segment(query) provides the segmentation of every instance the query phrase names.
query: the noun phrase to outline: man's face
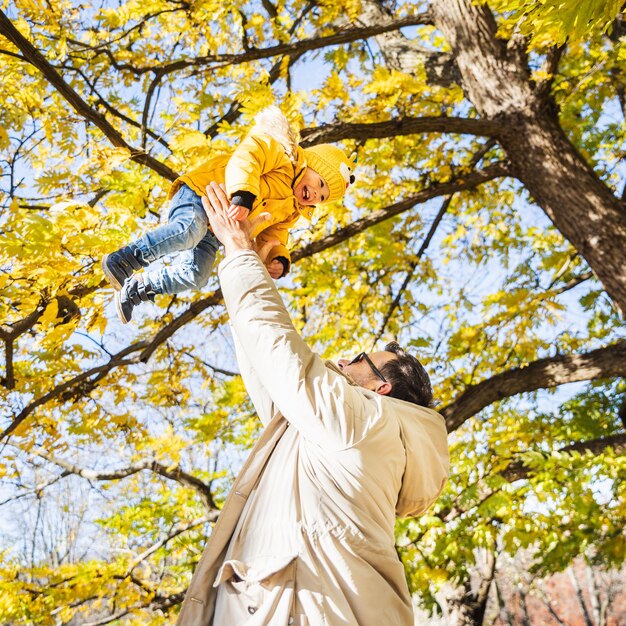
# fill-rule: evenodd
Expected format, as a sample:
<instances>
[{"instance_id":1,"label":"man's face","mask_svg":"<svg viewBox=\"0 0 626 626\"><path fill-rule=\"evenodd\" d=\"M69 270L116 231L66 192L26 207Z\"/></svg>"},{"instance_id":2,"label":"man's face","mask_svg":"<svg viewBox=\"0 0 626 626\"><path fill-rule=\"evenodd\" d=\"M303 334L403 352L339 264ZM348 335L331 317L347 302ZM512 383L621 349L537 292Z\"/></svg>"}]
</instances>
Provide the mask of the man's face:
<instances>
[{"instance_id":1,"label":"man's face","mask_svg":"<svg viewBox=\"0 0 626 626\"><path fill-rule=\"evenodd\" d=\"M398 358L393 352L381 351L367 354L371 363L371 365L366 358L361 358L355 362L351 362L353 359L339 359L338 364L339 368L353 379L358 385L371 390L380 392L388 386L387 394L391 388L390 384L382 380L380 376L375 372L374 368L381 370L385 363Z\"/></svg>"},{"instance_id":2,"label":"man's face","mask_svg":"<svg viewBox=\"0 0 626 626\"><path fill-rule=\"evenodd\" d=\"M294 194L299 204L306 206L311 206L325 201L329 196L329 191L325 181L319 174L312 169L307 167L301 179L294 189Z\"/></svg>"}]
</instances>

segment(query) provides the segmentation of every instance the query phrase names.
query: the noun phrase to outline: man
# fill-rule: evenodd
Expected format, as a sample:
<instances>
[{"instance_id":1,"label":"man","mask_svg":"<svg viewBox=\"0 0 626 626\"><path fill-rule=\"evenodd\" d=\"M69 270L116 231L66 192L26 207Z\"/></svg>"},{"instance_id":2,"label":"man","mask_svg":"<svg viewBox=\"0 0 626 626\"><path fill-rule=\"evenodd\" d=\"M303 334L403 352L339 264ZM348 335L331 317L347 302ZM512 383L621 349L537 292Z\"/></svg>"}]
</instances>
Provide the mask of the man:
<instances>
[{"instance_id":1,"label":"man","mask_svg":"<svg viewBox=\"0 0 626 626\"><path fill-rule=\"evenodd\" d=\"M242 469L226 501L190 585L177 623L181 626L341 625L380 626L413 624L411 601L402 565L394 548L394 517L420 514L437 498L447 477L449 460L444 419L426 406L432 399L429 380L419 362L392 343L383 351L326 364L308 348L293 326L284 305L249 237L251 224L227 219L228 199L219 185L211 184L203 201L213 233L224 244L225 258L218 268L224 299L230 317L238 361L243 379L265 428Z\"/></svg>"}]
</instances>

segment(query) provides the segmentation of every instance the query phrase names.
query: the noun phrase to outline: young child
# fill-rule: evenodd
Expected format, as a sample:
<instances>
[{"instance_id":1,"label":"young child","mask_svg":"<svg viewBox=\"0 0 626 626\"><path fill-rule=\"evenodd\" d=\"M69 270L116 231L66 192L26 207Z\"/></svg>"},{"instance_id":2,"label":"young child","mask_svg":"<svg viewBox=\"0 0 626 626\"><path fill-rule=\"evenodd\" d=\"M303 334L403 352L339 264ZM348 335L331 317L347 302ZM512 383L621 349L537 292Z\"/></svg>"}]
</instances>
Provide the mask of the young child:
<instances>
[{"instance_id":1,"label":"young child","mask_svg":"<svg viewBox=\"0 0 626 626\"><path fill-rule=\"evenodd\" d=\"M102 263L104 274L116 291L116 308L122 323L131 321L133 309L143 301L153 301L156 294L172 294L206 285L220 243L209 229L201 198L210 182L224 183L231 202L229 217L239 220L268 211L270 219L258 225L252 235L260 246L273 240L281 242L271 248L267 258L268 272L276 280L289 272L290 256L286 246L289 232L301 215L310 220L316 205L335 201L343 197L348 186L354 182L354 162L335 146L324 144L305 149L298 146L297 139L286 118L275 105L257 114L253 128L231 156L218 156L174 181L170 190L171 206L167 223L146 234L134 242L104 257ZM148 266L159 258L180 251L178 264L134 276L134 272Z\"/></svg>"}]
</instances>

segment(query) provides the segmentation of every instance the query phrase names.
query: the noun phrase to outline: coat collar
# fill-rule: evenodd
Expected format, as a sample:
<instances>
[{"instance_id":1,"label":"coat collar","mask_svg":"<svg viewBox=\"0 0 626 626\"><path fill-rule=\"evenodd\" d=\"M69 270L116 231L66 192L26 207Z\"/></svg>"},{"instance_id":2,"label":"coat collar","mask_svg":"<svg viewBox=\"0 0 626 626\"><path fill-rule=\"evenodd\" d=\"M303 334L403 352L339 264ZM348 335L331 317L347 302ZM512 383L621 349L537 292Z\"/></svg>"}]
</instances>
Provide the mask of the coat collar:
<instances>
[{"instance_id":1,"label":"coat collar","mask_svg":"<svg viewBox=\"0 0 626 626\"><path fill-rule=\"evenodd\" d=\"M325 366L329 369L338 374L339 374L347 380L350 385L354 386L358 386L358 385L351 376L346 373L341 369L332 361L326 359Z\"/></svg>"}]
</instances>

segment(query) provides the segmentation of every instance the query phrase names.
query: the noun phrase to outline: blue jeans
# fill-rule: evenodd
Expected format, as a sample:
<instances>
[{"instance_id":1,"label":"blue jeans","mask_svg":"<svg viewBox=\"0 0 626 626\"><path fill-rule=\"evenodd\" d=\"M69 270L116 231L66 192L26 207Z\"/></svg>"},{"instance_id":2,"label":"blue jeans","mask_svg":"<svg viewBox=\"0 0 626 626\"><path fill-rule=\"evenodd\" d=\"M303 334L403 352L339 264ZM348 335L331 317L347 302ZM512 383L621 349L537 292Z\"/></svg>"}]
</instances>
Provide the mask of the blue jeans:
<instances>
[{"instance_id":1,"label":"blue jeans","mask_svg":"<svg viewBox=\"0 0 626 626\"><path fill-rule=\"evenodd\" d=\"M186 185L182 185L172 199L168 219L168 223L144 235L134 243L139 249L145 262L151 263L162 257L180 251L177 265L168 266L156 271L147 271L146 274L154 291L163 294L173 294L190 289L200 289L207 284L218 248L221 244L208 228L208 222L200 197Z\"/></svg>"}]
</instances>

